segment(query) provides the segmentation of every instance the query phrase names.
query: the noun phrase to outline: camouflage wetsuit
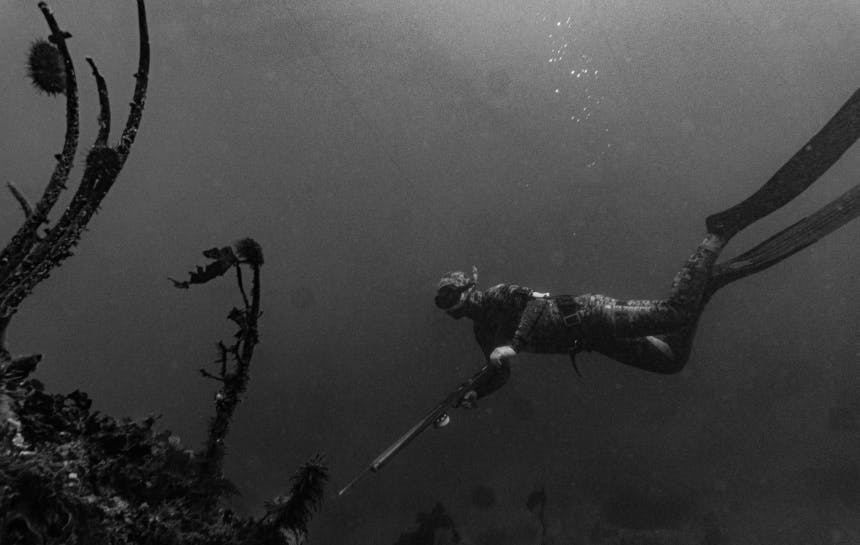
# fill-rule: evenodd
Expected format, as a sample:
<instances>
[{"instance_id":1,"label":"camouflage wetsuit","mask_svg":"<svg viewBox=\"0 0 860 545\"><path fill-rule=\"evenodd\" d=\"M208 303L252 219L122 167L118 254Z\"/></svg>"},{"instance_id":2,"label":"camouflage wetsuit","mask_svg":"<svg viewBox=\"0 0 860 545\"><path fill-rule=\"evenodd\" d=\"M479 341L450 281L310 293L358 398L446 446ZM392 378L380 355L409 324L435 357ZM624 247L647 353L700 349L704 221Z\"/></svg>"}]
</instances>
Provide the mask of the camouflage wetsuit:
<instances>
[{"instance_id":1,"label":"camouflage wetsuit","mask_svg":"<svg viewBox=\"0 0 860 545\"><path fill-rule=\"evenodd\" d=\"M670 298L663 300L618 300L602 295L588 294L577 296L539 296L528 288L512 284L500 284L483 291L473 290L460 311L454 317L464 316L473 319L475 336L486 357L497 347L510 344L516 351L539 353L568 353L572 355L581 350L594 350L620 362L653 372L668 374L680 371L687 361L697 321L705 302L703 296L709 275L720 249L706 239L675 277ZM504 385L510 373L509 365L503 364L490 382L475 388L480 397ZM657 341L649 340L648 336L654 336Z\"/></svg>"}]
</instances>

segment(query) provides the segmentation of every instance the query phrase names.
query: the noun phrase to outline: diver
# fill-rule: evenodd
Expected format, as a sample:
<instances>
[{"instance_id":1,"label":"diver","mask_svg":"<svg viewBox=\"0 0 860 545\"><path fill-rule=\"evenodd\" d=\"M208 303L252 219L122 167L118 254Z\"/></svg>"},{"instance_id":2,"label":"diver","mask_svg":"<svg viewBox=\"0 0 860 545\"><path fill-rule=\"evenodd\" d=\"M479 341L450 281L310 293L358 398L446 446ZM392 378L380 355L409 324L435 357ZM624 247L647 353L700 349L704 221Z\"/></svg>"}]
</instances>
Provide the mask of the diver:
<instances>
[{"instance_id":1,"label":"diver","mask_svg":"<svg viewBox=\"0 0 860 545\"><path fill-rule=\"evenodd\" d=\"M856 186L817 212L797 222L748 251L724 263L716 263L720 253L735 234L794 199L823 174L860 136L860 90L857 90L827 124L757 191L744 201L706 219L707 235L674 278L670 298L659 300L618 300L602 295L551 295L513 284L500 284L482 291L477 288L477 268L469 275L459 271L446 274L439 282L434 303L454 319L469 318L473 321L476 340L494 371L463 396L458 406L469 408L480 398L500 388L509 378L511 360L520 352L569 354L576 368L575 355L582 351L596 351L620 362L647 371L665 374L681 372L688 360L699 317L711 296L720 288L735 280L767 268L806 247L860 215L860 185ZM450 419L446 413L436 421L437 428L446 425Z\"/></svg>"},{"instance_id":2,"label":"diver","mask_svg":"<svg viewBox=\"0 0 860 545\"><path fill-rule=\"evenodd\" d=\"M681 372L688 360L699 317L715 292L732 282L776 264L860 216L860 183L823 207L736 257L717 263L722 250L737 233L791 201L813 183L860 138L860 92L859 88L828 123L758 190L743 202L706 218L706 236L675 277L669 298L661 300L618 300L602 295L551 295L513 284L501 284L479 291L476 267L470 275L463 272L447 273L439 282L434 304L455 319L469 318L473 321L474 333L488 363L454 390L379 455L337 493L341 496L365 475L379 471L429 426L444 427L451 421L446 411L454 407L474 407L477 400L503 386L510 376L510 361L520 352L569 354L576 368L575 355L582 351L596 351L628 365L652 372L667 374Z\"/></svg>"},{"instance_id":3,"label":"diver","mask_svg":"<svg viewBox=\"0 0 860 545\"><path fill-rule=\"evenodd\" d=\"M483 291L477 289L477 269L470 276L458 271L446 274L440 281L434 303L454 319L469 318L473 321L475 337L487 361L497 368L488 381L479 384L465 395L461 405L469 408L478 399L501 387L510 376L510 361L520 352L568 354L574 363L576 354L582 350L599 352L620 362L648 371L665 374L678 373L687 362L698 319L706 299L706 291L713 267L726 241L717 234L709 234L675 277L670 298L663 300L619 300L598 294L570 295L551 295L513 284L499 284Z\"/></svg>"}]
</instances>

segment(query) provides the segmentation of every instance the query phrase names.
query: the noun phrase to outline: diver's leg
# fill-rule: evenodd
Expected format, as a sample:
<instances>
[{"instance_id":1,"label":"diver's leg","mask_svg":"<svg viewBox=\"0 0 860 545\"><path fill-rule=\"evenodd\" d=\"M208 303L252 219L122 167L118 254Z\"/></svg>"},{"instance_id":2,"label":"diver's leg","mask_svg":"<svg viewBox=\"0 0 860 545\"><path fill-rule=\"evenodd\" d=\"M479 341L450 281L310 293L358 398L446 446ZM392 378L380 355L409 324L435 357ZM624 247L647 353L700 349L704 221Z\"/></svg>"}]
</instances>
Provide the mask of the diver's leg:
<instances>
[{"instance_id":1,"label":"diver's leg","mask_svg":"<svg viewBox=\"0 0 860 545\"><path fill-rule=\"evenodd\" d=\"M701 311L705 290L716 262L727 242L725 238L717 234L709 233L673 279L672 290L669 302L685 310L688 318L684 323L688 323L698 318Z\"/></svg>"},{"instance_id":2,"label":"diver's leg","mask_svg":"<svg viewBox=\"0 0 860 545\"><path fill-rule=\"evenodd\" d=\"M602 296L585 296L580 304L584 306L584 327L589 337L611 339L645 337L649 335L666 335L695 322L702 310L704 295L712 269L725 244L720 236L709 234L674 277L671 296L664 300L632 300L622 301Z\"/></svg>"},{"instance_id":3,"label":"diver's leg","mask_svg":"<svg viewBox=\"0 0 860 545\"><path fill-rule=\"evenodd\" d=\"M674 278L671 297L665 300L637 301L622 301L594 296L589 299L593 303L586 311L585 324L591 343L586 349L595 350L625 364L649 371L666 374L679 372L688 360L698 321L705 304L705 291L714 265L726 241L716 235L708 235Z\"/></svg>"},{"instance_id":4,"label":"diver's leg","mask_svg":"<svg viewBox=\"0 0 860 545\"><path fill-rule=\"evenodd\" d=\"M853 145L860 135L860 89L858 89L818 133L814 136L757 191L742 202L728 209L710 216L706 220L707 232L718 234L728 241L737 233L751 224L773 212L792 200L805 190L838 160L845 151Z\"/></svg>"},{"instance_id":5,"label":"diver's leg","mask_svg":"<svg viewBox=\"0 0 860 545\"><path fill-rule=\"evenodd\" d=\"M739 231L791 201L822 175L860 136L860 89L853 94L832 119L761 188L753 195L738 205L707 218L708 236L674 279L672 296L666 300L621 302L600 296L586 296L581 303L584 307L584 320L590 343L589 349L598 351L623 363L657 373L674 373L683 368L689 356L699 316L711 295L720 287L738 278L766 268L819 239L860 214L860 185L818 212L769 239L752 250L715 268L715 262L726 243Z\"/></svg>"},{"instance_id":6,"label":"diver's leg","mask_svg":"<svg viewBox=\"0 0 860 545\"><path fill-rule=\"evenodd\" d=\"M589 348L621 363L651 372L663 374L674 374L680 372L688 361L696 328L696 323L689 326L685 326L670 334L633 338L615 339L600 341Z\"/></svg>"}]
</instances>

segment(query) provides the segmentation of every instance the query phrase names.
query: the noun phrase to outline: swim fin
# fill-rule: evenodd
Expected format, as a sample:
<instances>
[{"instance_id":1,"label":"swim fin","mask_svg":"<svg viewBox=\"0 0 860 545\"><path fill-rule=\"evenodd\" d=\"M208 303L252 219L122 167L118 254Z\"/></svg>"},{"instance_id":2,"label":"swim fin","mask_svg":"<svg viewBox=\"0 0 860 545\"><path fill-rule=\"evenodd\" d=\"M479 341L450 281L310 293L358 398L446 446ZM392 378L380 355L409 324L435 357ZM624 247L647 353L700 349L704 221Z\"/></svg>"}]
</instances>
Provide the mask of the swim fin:
<instances>
[{"instance_id":1,"label":"swim fin","mask_svg":"<svg viewBox=\"0 0 860 545\"><path fill-rule=\"evenodd\" d=\"M851 147L860 135L860 89L858 89L818 133L814 136L755 193L737 205L708 217L706 223L708 232L719 235L728 240L741 230L785 205L805 190L838 160L845 151Z\"/></svg>"},{"instance_id":2,"label":"swim fin","mask_svg":"<svg viewBox=\"0 0 860 545\"><path fill-rule=\"evenodd\" d=\"M707 299L720 288L736 280L765 269L807 247L860 215L860 183L813 214L795 223L746 252L714 267L705 295Z\"/></svg>"}]
</instances>

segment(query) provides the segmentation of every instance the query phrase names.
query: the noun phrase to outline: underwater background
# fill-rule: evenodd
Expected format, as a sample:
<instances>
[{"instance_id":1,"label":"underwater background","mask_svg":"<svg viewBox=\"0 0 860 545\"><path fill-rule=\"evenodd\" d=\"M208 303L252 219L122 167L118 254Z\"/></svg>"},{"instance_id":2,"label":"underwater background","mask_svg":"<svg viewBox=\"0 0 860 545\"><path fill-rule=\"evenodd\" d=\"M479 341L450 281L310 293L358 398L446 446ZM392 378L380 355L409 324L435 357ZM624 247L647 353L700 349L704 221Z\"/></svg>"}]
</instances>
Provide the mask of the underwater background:
<instances>
[{"instance_id":1,"label":"underwater background","mask_svg":"<svg viewBox=\"0 0 860 545\"><path fill-rule=\"evenodd\" d=\"M203 442L214 389L196 371L216 358L214 342L232 333L223 310L231 292L218 284L177 293L167 276L181 277L204 249L249 235L261 243L265 253L261 337L247 394L228 438L225 472L243 492L233 505L246 513L286 488L291 471L316 452L324 453L333 474L325 504L310 526L310 543L393 544L439 501L465 544L524 544L544 540L533 498L542 490L545 531L553 543L622 543L627 531L653 534L654 543L860 543L860 285L859 224L855 221L781 264L720 290L703 314L691 361L679 376L651 375L591 353L579 355L580 379L565 356L519 356L509 384L472 411L455 411L449 428L427 432L382 470L335 499L337 490L483 362L468 322L454 322L432 305L436 282L445 271L479 269L481 287L507 281L554 293L602 293L621 298L663 298L676 271L704 234L704 217L746 198L816 132L857 88L860 71L860 5L854 0L820 2L448 1L318 1L310 2L154 1L148 6L152 51L149 97L135 151L74 257L29 298L11 325L13 350L45 353L36 376L54 391L86 390L102 412L138 417L154 413L190 447ZM62 140L63 102L34 94L25 79L25 49L46 31L35 2L0 1L0 128L0 176L34 197L42 189ZM109 84L118 119L132 88L137 35L133 2L55 0L51 6L74 36L69 45L79 67L83 142L94 136L98 101L82 56L93 54ZM855 146L802 197L734 238L726 253L734 256L856 185L860 150ZM11 235L21 219L16 201L0 194L0 232Z\"/></svg>"}]
</instances>

